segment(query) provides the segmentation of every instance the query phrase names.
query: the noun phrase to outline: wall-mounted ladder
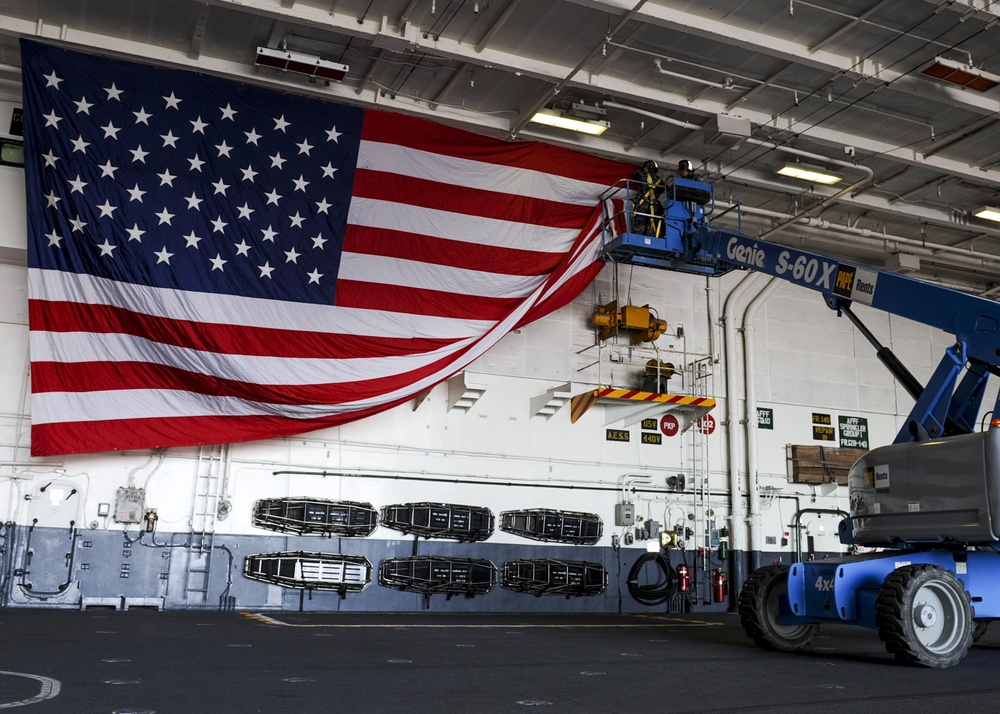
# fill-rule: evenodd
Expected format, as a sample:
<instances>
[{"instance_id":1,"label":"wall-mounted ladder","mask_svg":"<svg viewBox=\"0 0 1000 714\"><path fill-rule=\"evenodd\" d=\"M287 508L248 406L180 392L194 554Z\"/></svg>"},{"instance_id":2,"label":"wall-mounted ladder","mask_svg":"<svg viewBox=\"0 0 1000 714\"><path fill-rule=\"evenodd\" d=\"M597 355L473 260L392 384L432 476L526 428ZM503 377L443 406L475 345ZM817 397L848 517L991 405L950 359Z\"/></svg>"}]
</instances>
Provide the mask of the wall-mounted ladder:
<instances>
[{"instance_id":1,"label":"wall-mounted ladder","mask_svg":"<svg viewBox=\"0 0 1000 714\"><path fill-rule=\"evenodd\" d=\"M708 574L710 570L711 531L714 523L714 517L712 512L709 477L709 436L702 420L710 415L703 415L689 430L688 468L695 494L694 507L695 522L694 526L696 551L699 555L697 559L697 573L695 598L708 602L711 597ZM709 393L712 374L711 358L707 357L692 362L686 366L686 380L692 396L704 397Z\"/></svg>"},{"instance_id":2,"label":"wall-mounted ladder","mask_svg":"<svg viewBox=\"0 0 1000 714\"><path fill-rule=\"evenodd\" d=\"M225 480L229 462L229 445L210 445L201 447L199 452L192 510L190 542L186 583L186 599L190 602L207 603L211 580L214 536L220 502L224 496Z\"/></svg>"}]
</instances>

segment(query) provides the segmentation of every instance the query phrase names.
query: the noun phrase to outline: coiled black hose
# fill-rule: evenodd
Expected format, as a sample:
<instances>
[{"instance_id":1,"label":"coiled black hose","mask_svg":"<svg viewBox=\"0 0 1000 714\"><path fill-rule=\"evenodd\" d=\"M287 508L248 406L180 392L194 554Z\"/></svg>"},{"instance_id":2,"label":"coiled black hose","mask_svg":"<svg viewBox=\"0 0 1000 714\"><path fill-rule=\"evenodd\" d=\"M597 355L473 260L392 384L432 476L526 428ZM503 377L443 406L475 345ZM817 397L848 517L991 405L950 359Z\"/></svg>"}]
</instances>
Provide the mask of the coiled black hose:
<instances>
[{"instance_id":1,"label":"coiled black hose","mask_svg":"<svg viewBox=\"0 0 1000 714\"><path fill-rule=\"evenodd\" d=\"M648 606L658 605L664 603L676 592L677 586L676 574L667 557L662 552L652 553L647 552L640 557L631 568L628 578L628 588L632 597L641 604ZM639 574L650 561L654 560L663 578L653 583L639 585Z\"/></svg>"}]
</instances>

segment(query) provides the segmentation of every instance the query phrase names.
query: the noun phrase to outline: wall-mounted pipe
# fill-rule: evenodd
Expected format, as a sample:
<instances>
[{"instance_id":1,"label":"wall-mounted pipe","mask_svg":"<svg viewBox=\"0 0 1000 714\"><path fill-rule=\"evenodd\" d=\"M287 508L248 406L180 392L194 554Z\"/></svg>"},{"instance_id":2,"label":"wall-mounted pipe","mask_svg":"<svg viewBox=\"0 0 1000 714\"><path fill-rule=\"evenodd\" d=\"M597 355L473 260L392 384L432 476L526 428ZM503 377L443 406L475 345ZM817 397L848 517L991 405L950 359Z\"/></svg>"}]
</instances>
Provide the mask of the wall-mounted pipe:
<instances>
[{"instance_id":1,"label":"wall-mounted pipe","mask_svg":"<svg viewBox=\"0 0 1000 714\"><path fill-rule=\"evenodd\" d=\"M756 399L755 356L754 323L757 312L764 303L783 283L776 278L771 278L767 284L752 300L744 313L742 334L744 355L745 423L746 463L750 542L751 572L762 566L761 555L763 548L763 533L760 509L761 499L758 481L758 457L757 440L758 432Z\"/></svg>"},{"instance_id":2,"label":"wall-mounted pipe","mask_svg":"<svg viewBox=\"0 0 1000 714\"><path fill-rule=\"evenodd\" d=\"M754 273L745 276L727 296L724 309L724 328L723 349L725 357L726 379L726 424L730 494L731 534L731 549L733 559L730 577L733 582L733 599L748 575L745 558L747 546L747 533L746 510L742 496L743 490L740 474L739 427L738 405L739 399L737 360L737 307L744 294L756 283L759 275Z\"/></svg>"}]
</instances>

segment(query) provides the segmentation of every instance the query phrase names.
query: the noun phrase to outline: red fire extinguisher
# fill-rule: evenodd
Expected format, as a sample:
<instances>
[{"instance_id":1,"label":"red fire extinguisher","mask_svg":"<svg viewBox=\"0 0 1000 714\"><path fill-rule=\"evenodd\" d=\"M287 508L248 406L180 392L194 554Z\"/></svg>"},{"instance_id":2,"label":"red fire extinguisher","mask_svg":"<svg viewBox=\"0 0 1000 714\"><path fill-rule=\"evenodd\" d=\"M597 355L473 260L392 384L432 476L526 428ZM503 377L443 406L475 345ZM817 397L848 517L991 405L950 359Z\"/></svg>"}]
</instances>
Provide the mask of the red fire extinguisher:
<instances>
[{"instance_id":1,"label":"red fire extinguisher","mask_svg":"<svg viewBox=\"0 0 1000 714\"><path fill-rule=\"evenodd\" d=\"M678 590L681 592L687 592L690 590L691 582L691 576L689 566L685 564L679 564L676 569L678 582Z\"/></svg>"},{"instance_id":2,"label":"red fire extinguisher","mask_svg":"<svg viewBox=\"0 0 1000 714\"><path fill-rule=\"evenodd\" d=\"M711 584L713 596L713 601L718 603L725 602L727 590L727 579L722 569L718 568L713 573L711 579Z\"/></svg>"}]
</instances>

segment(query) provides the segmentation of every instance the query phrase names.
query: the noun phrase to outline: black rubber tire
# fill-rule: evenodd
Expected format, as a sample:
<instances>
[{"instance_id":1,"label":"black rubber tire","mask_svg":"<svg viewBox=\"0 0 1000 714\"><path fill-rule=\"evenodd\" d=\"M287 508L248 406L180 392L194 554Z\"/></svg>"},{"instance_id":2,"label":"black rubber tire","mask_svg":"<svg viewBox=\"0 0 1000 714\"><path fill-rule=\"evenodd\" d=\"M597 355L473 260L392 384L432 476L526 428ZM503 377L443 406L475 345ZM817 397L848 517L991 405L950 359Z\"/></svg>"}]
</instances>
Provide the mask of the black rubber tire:
<instances>
[{"instance_id":1,"label":"black rubber tire","mask_svg":"<svg viewBox=\"0 0 1000 714\"><path fill-rule=\"evenodd\" d=\"M779 622L779 598L787 593L788 574L791 568L787 565L772 565L759 568L746 580L740 593L739 608L741 623L747 635L759 646L765 649L790 652L799 650L807 646L819 630L819 624L786 625Z\"/></svg>"},{"instance_id":2,"label":"black rubber tire","mask_svg":"<svg viewBox=\"0 0 1000 714\"><path fill-rule=\"evenodd\" d=\"M927 564L898 567L883 582L876 601L876 619L880 638L897 660L905 663L935 668L946 668L956 665L968 652L971 646L975 627L974 614L969 595L961 581L951 572L940 567Z\"/></svg>"}]
</instances>

